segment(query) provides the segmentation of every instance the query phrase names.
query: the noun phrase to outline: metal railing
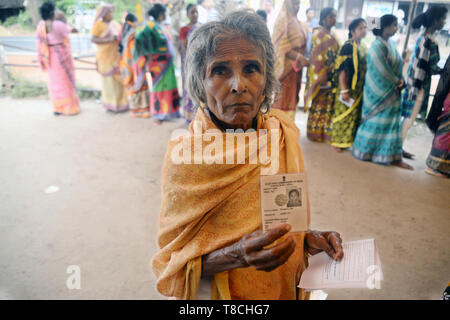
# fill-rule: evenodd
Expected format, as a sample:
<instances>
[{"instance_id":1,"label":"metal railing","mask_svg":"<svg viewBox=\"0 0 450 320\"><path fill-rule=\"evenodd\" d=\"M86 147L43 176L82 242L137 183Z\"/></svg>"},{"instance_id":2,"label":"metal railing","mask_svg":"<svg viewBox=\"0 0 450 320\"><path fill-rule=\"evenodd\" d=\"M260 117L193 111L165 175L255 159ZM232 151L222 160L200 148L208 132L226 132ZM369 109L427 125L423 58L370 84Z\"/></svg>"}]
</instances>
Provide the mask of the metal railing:
<instances>
[{"instance_id":1,"label":"metal railing","mask_svg":"<svg viewBox=\"0 0 450 320\"><path fill-rule=\"evenodd\" d=\"M37 54L36 50L28 48L15 45L8 44L0 41L0 87L4 84L9 82L7 68L10 67L40 68L40 65L38 64L38 60L35 59L31 60L32 64L14 63L8 63L6 59L7 54L4 51L3 47L7 47ZM96 66L95 62L83 60L85 58L94 57L95 54L90 53L88 54L84 54L73 56L74 60L79 62ZM75 70L80 70L97 71L97 67L85 67L75 66ZM98 92L101 90L88 88L83 88L77 87L77 90L92 92ZM36 87L45 87L41 84L35 83ZM1 57L3 53L5 57Z\"/></svg>"},{"instance_id":2,"label":"metal railing","mask_svg":"<svg viewBox=\"0 0 450 320\"><path fill-rule=\"evenodd\" d=\"M83 55L73 56L73 59L82 63L96 65L96 63L89 61L83 60L83 58L92 57L96 56L93 54L81 54ZM8 47L29 52L37 53L35 50L15 45L7 44L1 41L0 42L0 46L7 47ZM19 64L9 63L5 63L1 65L3 66L1 67L9 67L7 66L16 67L29 67L37 68L41 67L37 64ZM96 68L80 67L75 67L76 70L92 70L96 71L97 69ZM32 60L33 63L37 62L37 60Z\"/></svg>"}]
</instances>

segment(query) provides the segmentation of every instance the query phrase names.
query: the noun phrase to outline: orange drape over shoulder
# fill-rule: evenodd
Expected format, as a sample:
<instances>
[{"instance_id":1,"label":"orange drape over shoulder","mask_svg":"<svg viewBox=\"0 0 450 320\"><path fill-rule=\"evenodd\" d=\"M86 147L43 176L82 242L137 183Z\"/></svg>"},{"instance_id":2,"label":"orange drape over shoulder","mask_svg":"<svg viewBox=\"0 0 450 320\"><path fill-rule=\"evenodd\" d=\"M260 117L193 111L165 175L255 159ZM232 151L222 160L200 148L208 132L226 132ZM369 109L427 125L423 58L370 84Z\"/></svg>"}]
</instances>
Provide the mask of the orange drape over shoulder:
<instances>
[{"instance_id":1,"label":"orange drape over shoulder","mask_svg":"<svg viewBox=\"0 0 450 320\"><path fill-rule=\"evenodd\" d=\"M201 256L238 241L245 235L261 227L259 192L259 178L262 166L258 164L249 164L248 152L245 164L175 164L172 160L172 155L177 154L184 137L180 137L170 141L168 147L162 171L162 201L159 222L158 242L160 250L152 257L152 267L157 279L157 288L163 295L176 297L180 299L194 299L201 274ZM242 268L216 274L212 281L211 294L213 299L291 299L304 298L303 293L299 296L296 286L307 262L304 252L304 233L296 233L297 245L294 253L285 264L271 272L258 271L253 268ZM279 129L279 173L304 172L303 159L299 144L299 130L283 111L271 110L268 115L259 116L257 133L262 129ZM189 128L192 149L194 138L203 139L207 129L216 129L216 138L225 142L225 134L219 130L200 108ZM203 151L214 142L215 138L202 143ZM194 135L194 126L201 124L202 130ZM246 147L253 141L251 137L246 143ZM237 133L236 136L248 133ZM268 138L268 144L273 143ZM264 147L264 143L259 144Z\"/></svg>"}]
</instances>

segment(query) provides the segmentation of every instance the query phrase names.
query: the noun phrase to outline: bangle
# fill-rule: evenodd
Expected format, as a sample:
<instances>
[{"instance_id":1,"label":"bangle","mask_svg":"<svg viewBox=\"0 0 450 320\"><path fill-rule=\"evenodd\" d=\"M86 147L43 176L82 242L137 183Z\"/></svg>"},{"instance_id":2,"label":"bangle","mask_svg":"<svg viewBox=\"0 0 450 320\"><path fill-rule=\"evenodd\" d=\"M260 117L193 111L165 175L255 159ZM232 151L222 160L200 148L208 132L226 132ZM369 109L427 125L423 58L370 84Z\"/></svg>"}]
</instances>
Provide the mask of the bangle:
<instances>
[{"instance_id":1,"label":"bangle","mask_svg":"<svg viewBox=\"0 0 450 320\"><path fill-rule=\"evenodd\" d=\"M344 93L346 93L350 91L347 89L343 90L341 90L341 94Z\"/></svg>"}]
</instances>

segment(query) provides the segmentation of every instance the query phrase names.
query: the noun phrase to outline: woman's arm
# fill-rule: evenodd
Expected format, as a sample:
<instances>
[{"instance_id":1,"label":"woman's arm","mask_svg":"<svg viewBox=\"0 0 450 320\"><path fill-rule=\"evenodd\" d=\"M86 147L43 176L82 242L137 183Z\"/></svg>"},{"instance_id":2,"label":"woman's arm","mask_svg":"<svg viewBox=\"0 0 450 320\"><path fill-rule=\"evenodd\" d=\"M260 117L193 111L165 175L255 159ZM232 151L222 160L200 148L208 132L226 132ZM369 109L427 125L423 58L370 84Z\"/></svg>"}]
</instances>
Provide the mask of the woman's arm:
<instances>
[{"instance_id":1,"label":"woman's arm","mask_svg":"<svg viewBox=\"0 0 450 320\"><path fill-rule=\"evenodd\" d=\"M181 39L181 48L183 53L185 54L187 50L187 39Z\"/></svg>"},{"instance_id":2,"label":"woman's arm","mask_svg":"<svg viewBox=\"0 0 450 320\"><path fill-rule=\"evenodd\" d=\"M202 257L202 277L208 277L221 272L238 268L243 268L251 266L258 270L269 272L284 264L295 250L296 244L295 240L293 236L289 236L283 241L275 246L263 249L289 232L291 228L289 224L284 224L263 234L260 230L245 236L238 242L232 245L212 252ZM313 231L311 230L306 232L304 247L311 255L324 251L332 258L338 261L342 259L344 254L342 246L342 240L339 233L333 231L327 232Z\"/></svg>"},{"instance_id":3,"label":"woman's arm","mask_svg":"<svg viewBox=\"0 0 450 320\"><path fill-rule=\"evenodd\" d=\"M292 49L285 53L287 58L296 61L294 60L298 60L301 62L302 66L306 66L310 63L309 62L305 56L299 52Z\"/></svg>"},{"instance_id":4,"label":"woman's arm","mask_svg":"<svg viewBox=\"0 0 450 320\"><path fill-rule=\"evenodd\" d=\"M101 38L96 36L92 36L91 41L92 42L96 44L103 44L107 43L116 42L117 40L117 36L113 35L112 36Z\"/></svg>"},{"instance_id":5,"label":"woman's arm","mask_svg":"<svg viewBox=\"0 0 450 320\"><path fill-rule=\"evenodd\" d=\"M341 92L342 98L344 101L348 101L350 100L350 96L349 91L347 87L347 77L346 72L347 71L343 70L339 73L338 81L339 79L339 84L341 88Z\"/></svg>"},{"instance_id":6,"label":"woman's arm","mask_svg":"<svg viewBox=\"0 0 450 320\"><path fill-rule=\"evenodd\" d=\"M238 242L232 245L212 252L202 257L202 277L207 277L224 271L252 266L258 270L267 271L271 271L286 262L295 249L296 244L294 238L290 236L280 243L275 246L265 249L263 249L290 231L290 225L285 224L264 233L259 230L245 236Z\"/></svg>"}]
</instances>

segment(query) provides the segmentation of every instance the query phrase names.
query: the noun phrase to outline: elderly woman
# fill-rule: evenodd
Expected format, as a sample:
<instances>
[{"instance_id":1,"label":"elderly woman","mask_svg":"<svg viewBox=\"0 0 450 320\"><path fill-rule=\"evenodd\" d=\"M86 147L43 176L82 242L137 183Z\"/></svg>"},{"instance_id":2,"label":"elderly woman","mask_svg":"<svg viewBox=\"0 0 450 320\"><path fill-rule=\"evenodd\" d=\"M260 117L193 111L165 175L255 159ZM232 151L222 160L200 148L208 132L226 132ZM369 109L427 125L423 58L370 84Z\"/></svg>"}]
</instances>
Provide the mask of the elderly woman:
<instances>
[{"instance_id":1,"label":"elderly woman","mask_svg":"<svg viewBox=\"0 0 450 320\"><path fill-rule=\"evenodd\" d=\"M314 254L323 250L332 258L338 260L344 256L339 234L332 232L309 231L290 233L291 225L284 224L263 233L259 195L259 177L271 163L252 161L250 153L243 161L234 161L239 149L249 150L258 141L258 154L269 144L280 142L277 153L272 155L278 158L278 169L273 173L296 173L305 171L299 143L299 130L284 112L270 108L277 86L274 69L275 55L269 32L262 19L251 11L238 11L227 16L221 21L208 23L195 30L190 37L186 56L187 86L191 97L198 108L195 119L190 125L188 134L172 139L169 143L162 171L162 201L158 237L159 250L152 259L152 266L157 279L157 290L164 295L184 299L304 299L308 297L297 285L303 271L307 265L307 254ZM223 152L223 142L241 138L242 144L233 145ZM184 160L180 162L181 145Z\"/></svg>"}]
</instances>

